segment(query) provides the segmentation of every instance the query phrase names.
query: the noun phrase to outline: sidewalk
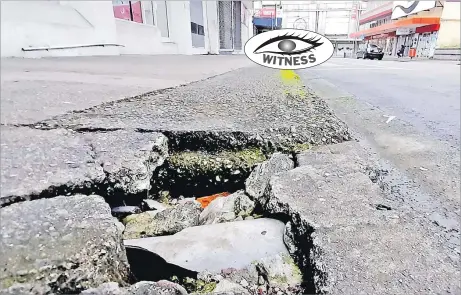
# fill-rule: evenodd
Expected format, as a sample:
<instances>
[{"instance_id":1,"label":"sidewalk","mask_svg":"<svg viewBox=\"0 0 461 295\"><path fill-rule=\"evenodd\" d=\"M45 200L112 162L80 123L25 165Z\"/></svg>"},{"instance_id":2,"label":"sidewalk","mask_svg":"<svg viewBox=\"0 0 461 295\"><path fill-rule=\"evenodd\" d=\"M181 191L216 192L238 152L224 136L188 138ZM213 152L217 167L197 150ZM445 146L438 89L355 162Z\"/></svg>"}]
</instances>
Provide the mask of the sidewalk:
<instances>
[{"instance_id":1,"label":"sidewalk","mask_svg":"<svg viewBox=\"0 0 461 295\"><path fill-rule=\"evenodd\" d=\"M254 64L243 55L207 56L159 55L155 56L114 56L29 59L1 59L1 124L29 124L74 110L82 110L105 102L118 100L123 98L137 95L155 90L176 86L207 78Z\"/></svg>"}]
</instances>

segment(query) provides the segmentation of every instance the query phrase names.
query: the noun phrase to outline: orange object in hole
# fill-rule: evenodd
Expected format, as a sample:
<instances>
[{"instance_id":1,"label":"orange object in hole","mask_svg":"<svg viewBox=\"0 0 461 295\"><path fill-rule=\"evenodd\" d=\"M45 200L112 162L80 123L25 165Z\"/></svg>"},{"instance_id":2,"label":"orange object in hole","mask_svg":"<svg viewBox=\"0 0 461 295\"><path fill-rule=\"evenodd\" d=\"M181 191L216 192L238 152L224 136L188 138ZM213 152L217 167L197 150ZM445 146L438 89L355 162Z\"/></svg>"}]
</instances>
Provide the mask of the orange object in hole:
<instances>
[{"instance_id":1,"label":"orange object in hole","mask_svg":"<svg viewBox=\"0 0 461 295\"><path fill-rule=\"evenodd\" d=\"M204 208L208 206L212 201L219 197L226 197L230 195L230 193L228 192L223 192L221 193L220 193L208 196L202 197L196 199L201 205L202 208Z\"/></svg>"}]
</instances>

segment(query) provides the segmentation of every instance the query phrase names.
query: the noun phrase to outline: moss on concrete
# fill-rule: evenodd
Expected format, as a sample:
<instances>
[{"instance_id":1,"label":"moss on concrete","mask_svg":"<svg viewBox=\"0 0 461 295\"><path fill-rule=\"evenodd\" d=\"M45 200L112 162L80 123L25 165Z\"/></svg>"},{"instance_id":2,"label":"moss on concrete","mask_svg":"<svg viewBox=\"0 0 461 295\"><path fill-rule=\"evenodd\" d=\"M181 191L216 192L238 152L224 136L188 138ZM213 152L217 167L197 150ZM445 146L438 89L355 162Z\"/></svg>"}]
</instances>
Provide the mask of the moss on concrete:
<instances>
[{"instance_id":1,"label":"moss on concrete","mask_svg":"<svg viewBox=\"0 0 461 295\"><path fill-rule=\"evenodd\" d=\"M243 188L244 181L252 171L255 165L266 160L265 154L259 148L249 148L237 151L223 151L213 154L200 151L186 151L174 153L168 158L163 166L158 170L158 174L153 178L153 190L162 191L167 189L174 198L180 195L191 197L201 197L223 192L233 192Z\"/></svg>"}]
</instances>

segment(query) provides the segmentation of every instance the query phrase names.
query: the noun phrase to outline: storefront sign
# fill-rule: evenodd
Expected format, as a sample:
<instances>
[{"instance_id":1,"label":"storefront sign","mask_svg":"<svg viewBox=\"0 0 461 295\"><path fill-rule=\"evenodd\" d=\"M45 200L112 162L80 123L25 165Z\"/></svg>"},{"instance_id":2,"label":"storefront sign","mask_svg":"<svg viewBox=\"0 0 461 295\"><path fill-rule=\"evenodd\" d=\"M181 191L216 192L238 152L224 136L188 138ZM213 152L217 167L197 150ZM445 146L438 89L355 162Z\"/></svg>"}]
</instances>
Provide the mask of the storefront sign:
<instances>
[{"instance_id":1,"label":"storefront sign","mask_svg":"<svg viewBox=\"0 0 461 295\"><path fill-rule=\"evenodd\" d=\"M436 5L436 1L394 1L393 4L392 14L391 19L395 19L399 18L420 12L426 10L433 9Z\"/></svg>"},{"instance_id":2,"label":"storefront sign","mask_svg":"<svg viewBox=\"0 0 461 295\"><path fill-rule=\"evenodd\" d=\"M413 28L398 28L396 31L396 35L409 35L415 33L415 29Z\"/></svg>"},{"instance_id":3,"label":"storefront sign","mask_svg":"<svg viewBox=\"0 0 461 295\"><path fill-rule=\"evenodd\" d=\"M255 11L255 15L253 16L260 18L274 18L277 14L277 18L281 18L282 17L282 13L281 9L277 9L274 7L265 7Z\"/></svg>"}]
</instances>

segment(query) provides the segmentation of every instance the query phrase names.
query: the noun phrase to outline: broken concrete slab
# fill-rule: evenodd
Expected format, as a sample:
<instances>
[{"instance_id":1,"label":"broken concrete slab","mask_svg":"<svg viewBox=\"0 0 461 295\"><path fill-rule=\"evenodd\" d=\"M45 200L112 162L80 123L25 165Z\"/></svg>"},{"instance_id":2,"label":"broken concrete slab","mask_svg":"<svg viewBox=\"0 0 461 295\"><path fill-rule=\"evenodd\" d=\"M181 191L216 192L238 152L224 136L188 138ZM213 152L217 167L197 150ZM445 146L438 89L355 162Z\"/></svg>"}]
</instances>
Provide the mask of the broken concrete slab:
<instances>
[{"instance_id":1,"label":"broken concrete slab","mask_svg":"<svg viewBox=\"0 0 461 295\"><path fill-rule=\"evenodd\" d=\"M394 220L394 221L375 225L369 224L359 224L329 228L318 229L312 234L313 244L311 257L312 265L318 275L314 277L316 289L327 294L402 294L460 294L461 290L459 283L460 272L458 262L451 261L440 249L437 245L431 242L432 238L423 234L425 230L410 220Z\"/></svg>"},{"instance_id":2,"label":"broken concrete slab","mask_svg":"<svg viewBox=\"0 0 461 295\"><path fill-rule=\"evenodd\" d=\"M83 192L88 193L96 192L99 186L104 180L105 176L100 166L96 164L90 146L75 132L62 129L45 131L25 127L11 128L1 126L1 147L1 181L2 187L0 195L0 205L4 206L17 201L27 200L43 196Z\"/></svg>"},{"instance_id":3,"label":"broken concrete slab","mask_svg":"<svg viewBox=\"0 0 461 295\"><path fill-rule=\"evenodd\" d=\"M111 282L102 284L96 288L89 289L82 292L81 295L188 295L187 291L181 286L172 282L162 280L157 282L152 282L144 281L138 282L128 287L122 288L115 282Z\"/></svg>"},{"instance_id":4,"label":"broken concrete slab","mask_svg":"<svg viewBox=\"0 0 461 295\"><path fill-rule=\"evenodd\" d=\"M190 270L199 271L219 272L226 268L244 268L256 260L273 255L288 253L283 242L283 236L284 224L277 220L262 218L261 219L240 221L241 222L223 223L192 227L186 229L174 235L139 239L125 240L125 245L139 246L158 254L168 262Z\"/></svg>"},{"instance_id":5,"label":"broken concrete slab","mask_svg":"<svg viewBox=\"0 0 461 295\"><path fill-rule=\"evenodd\" d=\"M122 240L122 231L117 220L113 218L109 207L102 197L93 195L89 196L77 195L75 196L60 196L50 199L43 199L13 204L0 210L2 218L1 231L2 254L0 258L2 273L0 277L0 289L16 290L17 294L75 293L91 287L95 287L107 281L113 281L125 286L129 279L129 268Z\"/></svg>"},{"instance_id":6,"label":"broken concrete slab","mask_svg":"<svg viewBox=\"0 0 461 295\"><path fill-rule=\"evenodd\" d=\"M162 165L165 159L168 155L168 148L167 139L162 133L140 133L133 130L118 130L109 132L92 132L84 135L94 153L97 163L100 164L105 174L111 190L118 191L126 195L134 195L147 192L150 188L150 183L153 173L158 166Z\"/></svg>"},{"instance_id":7,"label":"broken concrete slab","mask_svg":"<svg viewBox=\"0 0 461 295\"><path fill-rule=\"evenodd\" d=\"M149 211L138 214L128 215L123 221L125 224L125 230L123 234L124 239L132 239L144 237L161 236L163 235L174 234L188 227L199 225L199 217L201 212L201 207L199 203L193 202L187 202L159 211Z\"/></svg>"},{"instance_id":8,"label":"broken concrete slab","mask_svg":"<svg viewBox=\"0 0 461 295\"><path fill-rule=\"evenodd\" d=\"M200 132L244 133L261 139L267 146L289 148L299 143L306 143L317 145L340 142L351 139L347 126L335 116L325 102L305 89L303 95L291 94L287 93L285 85L279 71L257 67L248 67L185 86L122 101L108 103L79 112L62 115L40 123L41 125L51 127L67 126L71 128L113 128L134 129L138 128L152 131L167 130L171 133L176 132L186 132L190 135L176 146L186 146L191 144L190 138L200 139ZM208 145L202 145L200 150L207 150ZM195 146L199 146L196 141L191 143Z\"/></svg>"},{"instance_id":9,"label":"broken concrete slab","mask_svg":"<svg viewBox=\"0 0 461 295\"><path fill-rule=\"evenodd\" d=\"M324 169L318 169L311 166L304 166L273 176L270 182L268 192L264 197L266 201L265 206L269 212L291 214L298 212L313 228L372 222L386 218L387 212L376 209L376 205L386 203L381 194L379 187L375 186L367 176L359 172L342 175L342 167L328 167L328 176Z\"/></svg>"},{"instance_id":10,"label":"broken concrete slab","mask_svg":"<svg viewBox=\"0 0 461 295\"><path fill-rule=\"evenodd\" d=\"M290 170L294 168L294 162L288 157L290 156L280 153L274 153L269 160L257 165L252 172L248 178L246 179L245 186L246 193L251 197L258 200L262 197L270 180L271 176L277 173L286 171Z\"/></svg>"}]
</instances>

